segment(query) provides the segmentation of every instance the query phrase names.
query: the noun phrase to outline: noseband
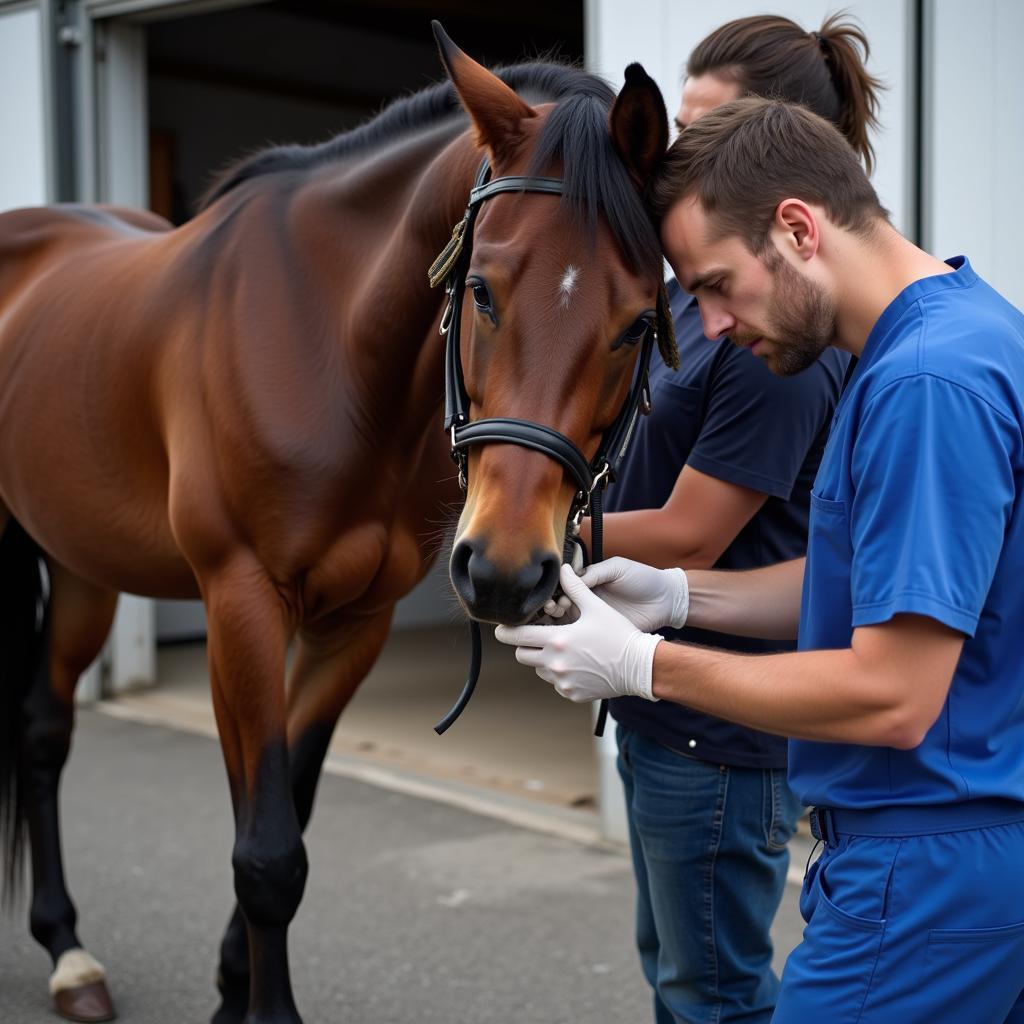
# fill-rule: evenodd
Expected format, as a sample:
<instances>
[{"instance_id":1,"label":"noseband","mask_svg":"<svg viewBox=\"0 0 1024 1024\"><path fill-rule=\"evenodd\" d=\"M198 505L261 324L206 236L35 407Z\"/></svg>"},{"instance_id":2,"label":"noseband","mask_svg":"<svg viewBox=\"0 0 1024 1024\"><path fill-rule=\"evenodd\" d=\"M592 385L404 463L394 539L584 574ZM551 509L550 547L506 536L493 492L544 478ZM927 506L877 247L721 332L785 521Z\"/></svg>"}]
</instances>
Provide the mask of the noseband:
<instances>
[{"instance_id":1,"label":"noseband","mask_svg":"<svg viewBox=\"0 0 1024 1024\"><path fill-rule=\"evenodd\" d=\"M465 490L468 484L468 449L474 445L494 443L514 444L542 453L562 465L577 487L567 522L567 534L578 535L583 518L590 511L592 518L592 557L601 559L601 494L604 486L615 479L631 440L640 414L647 414L651 407L648 377L649 359L661 325L656 321L645 334L628 398L618 416L603 436L596 455L590 461L573 441L550 426L527 420L499 417L469 421L470 399L466 390L461 358L461 318L466 277L471 257L474 225L481 206L487 199L505 192L563 195L565 185L561 179L533 176L505 176L490 180L490 167L486 158L481 164L462 220L455 226L450 240L427 272L432 288L444 281L448 301L438 330L446 337L444 430L450 435L450 455L458 467L460 487ZM435 728L440 735L455 721L467 704L479 674L481 651L479 624L471 619L472 655L470 674L456 704ZM596 734L602 734L608 703L603 701ZM666 314L659 301L659 320Z\"/></svg>"}]
</instances>

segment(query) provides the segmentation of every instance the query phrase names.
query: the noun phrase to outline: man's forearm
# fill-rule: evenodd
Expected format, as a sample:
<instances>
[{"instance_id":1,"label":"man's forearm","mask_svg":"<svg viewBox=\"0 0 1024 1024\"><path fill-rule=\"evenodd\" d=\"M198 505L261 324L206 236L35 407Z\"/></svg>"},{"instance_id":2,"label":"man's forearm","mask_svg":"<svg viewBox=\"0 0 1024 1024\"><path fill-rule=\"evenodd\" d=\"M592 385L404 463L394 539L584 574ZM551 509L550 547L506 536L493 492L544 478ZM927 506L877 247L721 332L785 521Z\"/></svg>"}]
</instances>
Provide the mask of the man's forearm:
<instances>
[{"instance_id":1,"label":"man's forearm","mask_svg":"<svg viewBox=\"0 0 1024 1024\"><path fill-rule=\"evenodd\" d=\"M743 655L680 644L659 643L654 650L652 695L765 731L805 739L910 749L919 744L942 712L964 644L964 634L928 617L902 613L884 623L854 629L850 648L763 655Z\"/></svg>"},{"instance_id":2,"label":"man's forearm","mask_svg":"<svg viewBox=\"0 0 1024 1024\"><path fill-rule=\"evenodd\" d=\"M654 653L653 694L660 699L683 704L695 710L767 732L809 740L899 746L904 746L905 722L886 682L866 673L853 649L764 655L743 655L662 641Z\"/></svg>"},{"instance_id":3,"label":"man's forearm","mask_svg":"<svg viewBox=\"0 0 1024 1024\"><path fill-rule=\"evenodd\" d=\"M770 639L791 640L796 638L799 623L800 607L805 559L801 558L764 568L740 572L709 570L692 570L687 573L690 599L687 625L728 634Z\"/></svg>"},{"instance_id":4,"label":"man's forearm","mask_svg":"<svg viewBox=\"0 0 1024 1024\"><path fill-rule=\"evenodd\" d=\"M666 516L663 509L644 509L604 514L603 522L603 558L621 556L659 568L680 567L686 569L694 565L711 566L718 555L703 550L698 542L688 540L678 523ZM583 520L581 537L589 552L593 550L591 519Z\"/></svg>"}]
</instances>

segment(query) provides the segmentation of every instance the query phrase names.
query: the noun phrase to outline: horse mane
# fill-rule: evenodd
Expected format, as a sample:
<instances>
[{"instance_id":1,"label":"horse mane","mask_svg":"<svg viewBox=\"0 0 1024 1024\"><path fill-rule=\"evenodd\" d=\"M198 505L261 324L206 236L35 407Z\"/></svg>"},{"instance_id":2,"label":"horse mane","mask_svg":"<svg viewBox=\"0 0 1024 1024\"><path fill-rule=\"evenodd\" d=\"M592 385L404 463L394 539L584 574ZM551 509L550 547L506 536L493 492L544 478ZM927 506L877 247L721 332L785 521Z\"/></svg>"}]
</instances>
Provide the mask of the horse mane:
<instances>
[{"instance_id":1,"label":"horse mane","mask_svg":"<svg viewBox=\"0 0 1024 1024\"><path fill-rule=\"evenodd\" d=\"M558 160L563 164L564 198L572 213L593 235L599 216L603 214L632 270L661 276L662 256L657 234L642 199L612 143L608 128L608 115L616 93L603 79L570 65L540 60L496 68L494 73L530 102L555 102L555 108L546 121L531 163L530 174L541 174ZM256 152L231 166L213 182L199 204L200 212L244 182L277 172L310 170L351 155L370 150L414 130L424 128L464 113L452 83L447 80L393 101L371 120L320 144L275 146Z\"/></svg>"}]
</instances>

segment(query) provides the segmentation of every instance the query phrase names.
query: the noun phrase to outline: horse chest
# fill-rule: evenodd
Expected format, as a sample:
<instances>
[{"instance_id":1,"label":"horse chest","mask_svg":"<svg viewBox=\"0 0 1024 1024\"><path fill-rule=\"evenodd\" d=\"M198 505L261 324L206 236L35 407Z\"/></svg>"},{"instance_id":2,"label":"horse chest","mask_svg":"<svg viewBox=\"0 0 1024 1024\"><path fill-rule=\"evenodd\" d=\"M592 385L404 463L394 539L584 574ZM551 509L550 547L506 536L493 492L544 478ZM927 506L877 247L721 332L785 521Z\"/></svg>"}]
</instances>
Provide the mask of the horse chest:
<instances>
[{"instance_id":1,"label":"horse chest","mask_svg":"<svg viewBox=\"0 0 1024 1024\"><path fill-rule=\"evenodd\" d=\"M310 486L271 489L271 493L303 493L309 532L293 529L289 534L290 550L267 550L274 577L298 582L297 602L304 622L314 622L341 610L357 615L371 614L389 607L408 593L428 571L438 546L437 539L445 514L457 504L459 494L443 431L432 430L402 451L381 444L374 459L364 459L338 473L332 487L320 491Z\"/></svg>"},{"instance_id":2,"label":"horse chest","mask_svg":"<svg viewBox=\"0 0 1024 1024\"><path fill-rule=\"evenodd\" d=\"M302 601L307 621L314 621L344 608L354 614L370 614L393 604L415 586L427 568L413 532L393 524L379 521L351 528L335 541L306 574L302 588Z\"/></svg>"}]
</instances>

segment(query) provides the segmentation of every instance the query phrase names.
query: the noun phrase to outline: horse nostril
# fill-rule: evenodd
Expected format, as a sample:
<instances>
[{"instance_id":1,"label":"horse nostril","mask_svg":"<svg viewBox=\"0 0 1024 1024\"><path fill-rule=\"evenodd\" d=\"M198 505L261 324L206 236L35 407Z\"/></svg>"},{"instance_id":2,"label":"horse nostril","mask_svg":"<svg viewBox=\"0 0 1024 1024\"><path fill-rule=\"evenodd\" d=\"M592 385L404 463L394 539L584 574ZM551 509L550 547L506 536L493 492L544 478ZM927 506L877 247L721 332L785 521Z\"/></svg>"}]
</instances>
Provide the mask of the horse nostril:
<instances>
[{"instance_id":1,"label":"horse nostril","mask_svg":"<svg viewBox=\"0 0 1024 1024\"><path fill-rule=\"evenodd\" d=\"M470 563L475 553L472 542L468 540L461 540L454 548L450 560L449 569L451 582L456 591L467 603L472 604L475 599L475 590L470 572Z\"/></svg>"},{"instance_id":2,"label":"horse nostril","mask_svg":"<svg viewBox=\"0 0 1024 1024\"><path fill-rule=\"evenodd\" d=\"M531 566L530 575L536 574L536 581L523 603L523 618L529 618L542 608L545 603L553 594L558 583L561 561L555 554L545 554Z\"/></svg>"},{"instance_id":3,"label":"horse nostril","mask_svg":"<svg viewBox=\"0 0 1024 1024\"><path fill-rule=\"evenodd\" d=\"M454 589L473 618L513 625L529 621L542 607L554 591L558 578L560 560L556 552L535 553L513 570L504 569L487 556L487 540L464 538L454 546L449 565L450 578Z\"/></svg>"}]
</instances>

